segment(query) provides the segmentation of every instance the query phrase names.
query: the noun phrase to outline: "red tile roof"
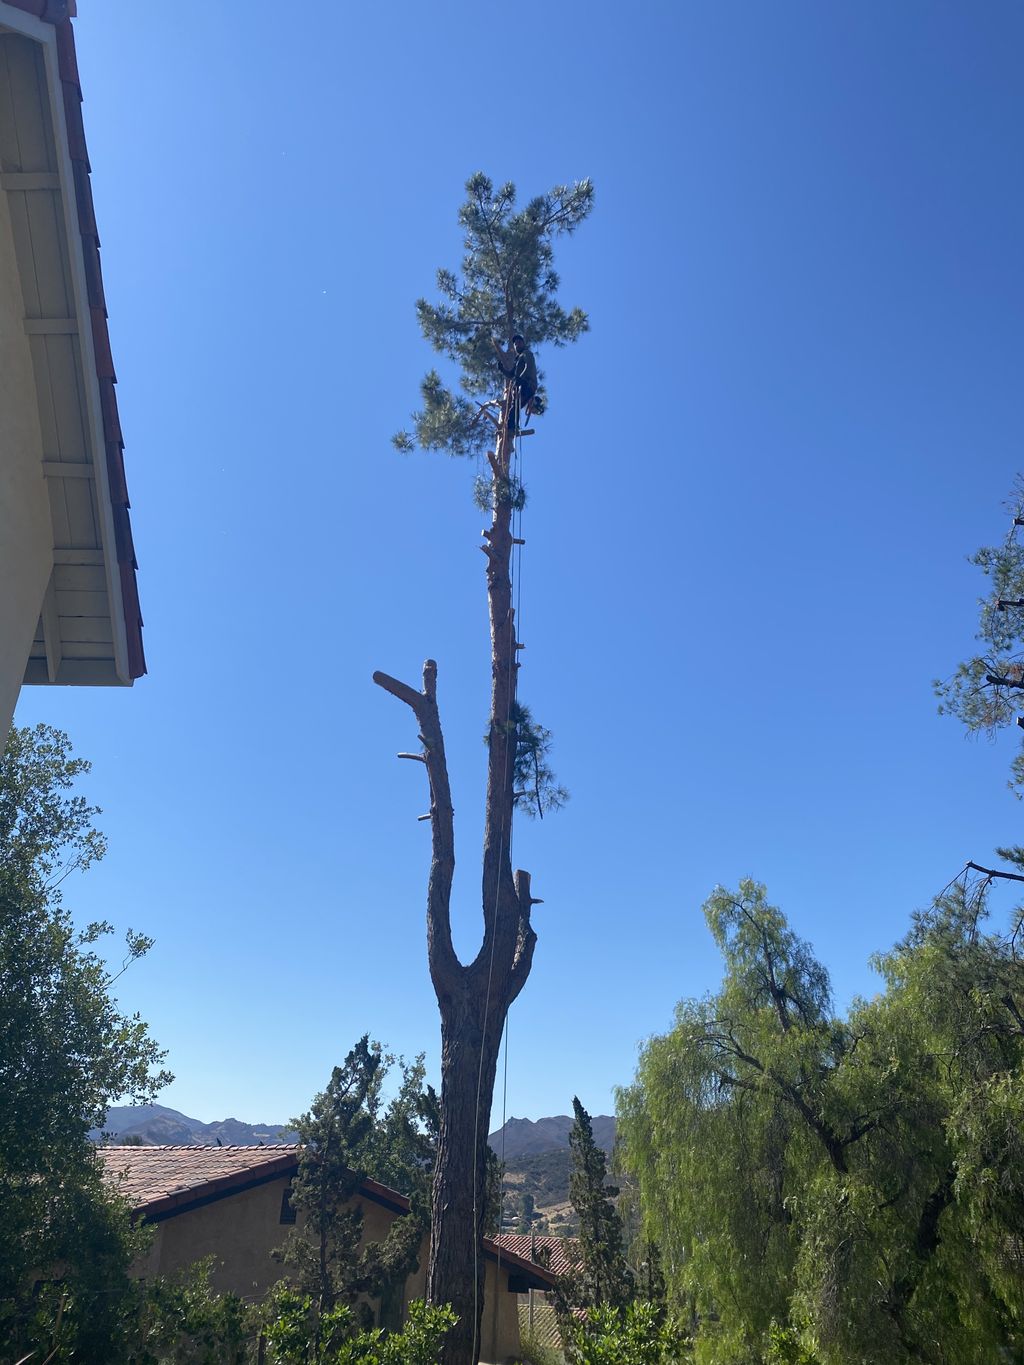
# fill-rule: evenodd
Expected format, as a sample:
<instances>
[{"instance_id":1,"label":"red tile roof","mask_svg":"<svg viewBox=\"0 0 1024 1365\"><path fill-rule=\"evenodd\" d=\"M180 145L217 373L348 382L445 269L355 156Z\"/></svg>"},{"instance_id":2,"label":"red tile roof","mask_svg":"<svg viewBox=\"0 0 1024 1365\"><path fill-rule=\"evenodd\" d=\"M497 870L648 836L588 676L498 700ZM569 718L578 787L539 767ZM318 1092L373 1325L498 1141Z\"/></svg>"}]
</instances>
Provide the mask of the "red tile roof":
<instances>
[{"instance_id":1,"label":"red tile roof","mask_svg":"<svg viewBox=\"0 0 1024 1365\"><path fill-rule=\"evenodd\" d=\"M493 1240L501 1250L503 1260L509 1254L528 1262L539 1263L534 1259L538 1253L549 1252L548 1267L553 1275L564 1274L578 1267L580 1263L578 1239L539 1235L503 1233Z\"/></svg>"},{"instance_id":2,"label":"red tile roof","mask_svg":"<svg viewBox=\"0 0 1024 1365\"><path fill-rule=\"evenodd\" d=\"M232 1192L256 1179L265 1180L292 1173L297 1165L299 1146L283 1144L263 1147L239 1146L102 1146L96 1150L108 1178L122 1195L127 1198L136 1214L151 1219L167 1215L185 1204Z\"/></svg>"},{"instance_id":3,"label":"red tile roof","mask_svg":"<svg viewBox=\"0 0 1024 1365\"><path fill-rule=\"evenodd\" d=\"M154 1221L162 1220L201 1202L205 1203L277 1177L293 1174L298 1165L299 1144L261 1146L101 1146L96 1149L106 1175L117 1190L127 1198L135 1215ZM552 1286L557 1272L537 1265L513 1243L530 1242L530 1238L503 1237L482 1239L485 1255L534 1281L538 1289ZM360 1187L360 1195L397 1213L409 1212L409 1200L401 1193L367 1178ZM548 1242L563 1243L559 1238L536 1238L537 1243Z\"/></svg>"},{"instance_id":4,"label":"red tile roof","mask_svg":"<svg viewBox=\"0 0 1024 1365\"><path fill-rule=\"evenodd\" d=\"M97 377L99 387L109 489L127 643L129 676L133 679L146 674L142 637L143 624L137 586L137 565L131 531L128 496L123 459L123 448L115 390L116 379L110 345L99 252L100 244L93 209L89 163L81 110L82 96L71 19L76 13L75 0L7 0L7 3L54 26L70 155L72 164L78 221L85 267Z\"/></svg>"}]
</instances>

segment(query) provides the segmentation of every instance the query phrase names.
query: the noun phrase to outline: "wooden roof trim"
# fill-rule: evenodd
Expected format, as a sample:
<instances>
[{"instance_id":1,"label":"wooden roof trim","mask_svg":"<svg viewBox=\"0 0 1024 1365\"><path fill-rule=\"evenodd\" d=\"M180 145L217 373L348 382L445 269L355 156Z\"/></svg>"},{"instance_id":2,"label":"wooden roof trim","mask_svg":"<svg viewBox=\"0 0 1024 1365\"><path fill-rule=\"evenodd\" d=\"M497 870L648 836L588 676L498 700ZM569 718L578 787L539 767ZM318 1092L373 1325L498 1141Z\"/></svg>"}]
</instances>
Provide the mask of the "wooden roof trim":
<instances>
[{"instance_id":1,"label":"wooden roof trim","mask_svg":"<svg viewBox=\"0 0 1024 1365\"><path fill-rule=\"evenodd\" d=\"M89 162L82 112L82 94L72 22L77 12L75 0L4 0L4 4L53 27L60 90L55 92L61 105L73 183L68 190L74 194L74 216L77 221L85 280L96 384L99 391L99 412L109 480L108 493L114 531L116 570L113 575L120 587L128 679L133 680L147 673L142 637L143 625L137 582L137 561L131 532L128 495L122 459L123 444L115 392L116 377L111 350L100 259L100 241L94 215ZM93 460L103 459L103 451L95 450Z\"/></svg>"},{"instance_id":2,"label":"wooden roof trim","mask_svg":"<svg viewBox=\"0 0 1024 1365\"><path fill-rule=\"evenodd\" d=\"M63 88L64 103L92 328L97 381L100 393L100 411L109 476L109 492L114 520L116 548L126 637L129 677L133 680L147 673L142 637L143 623L137 583L137 564L129 516L130 503L123 467L123 445L115 390L116 378L110 342L100 260L100 241L94 214L89 163L81 110L82 94L71 17L75 7L66 0L36 0L47 9L45 17L55 24L58 68ZM61 12L63 18L48 18Z\"/></svg>"}]
</instances>

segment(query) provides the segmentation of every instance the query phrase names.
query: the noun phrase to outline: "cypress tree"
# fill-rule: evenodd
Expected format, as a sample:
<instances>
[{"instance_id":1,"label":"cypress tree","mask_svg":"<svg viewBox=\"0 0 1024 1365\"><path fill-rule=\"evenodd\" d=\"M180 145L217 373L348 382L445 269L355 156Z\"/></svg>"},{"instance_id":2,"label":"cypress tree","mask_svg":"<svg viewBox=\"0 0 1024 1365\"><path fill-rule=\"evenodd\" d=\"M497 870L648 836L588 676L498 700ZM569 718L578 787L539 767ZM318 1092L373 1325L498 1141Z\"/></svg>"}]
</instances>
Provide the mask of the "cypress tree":
<instances>
[{"instance_id":1,"label":"cypress tree","mask_svg":"<svg viewBox=\"0 0 1024 1365\"><path fill-rule=\"evenodd\" d=\"M622 1223L614 1204L620 1190L607 1183L607 1166L605 1154L594 1141L590 1115L575 1096L573 1106L575 1121L569 1137L571 1159L570 1198L579 1220L579 1238L582 1267L576 1286L576 1307L624 1307L633 1298L633 1279L625 1261Z\"/></svg>"}]
</instances>

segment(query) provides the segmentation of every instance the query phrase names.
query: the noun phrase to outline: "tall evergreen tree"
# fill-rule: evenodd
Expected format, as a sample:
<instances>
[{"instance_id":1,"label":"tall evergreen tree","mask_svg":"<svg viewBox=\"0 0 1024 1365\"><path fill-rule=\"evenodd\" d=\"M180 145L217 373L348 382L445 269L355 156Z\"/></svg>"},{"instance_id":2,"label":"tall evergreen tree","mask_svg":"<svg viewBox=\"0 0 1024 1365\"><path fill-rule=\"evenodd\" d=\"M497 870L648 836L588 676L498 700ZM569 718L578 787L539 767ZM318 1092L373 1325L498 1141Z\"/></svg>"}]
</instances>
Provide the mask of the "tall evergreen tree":
<instances>
[{"instance_id":1,"label":"tall evergreen tree","mask_svg":"<svg viewBox=\"0 0 1024 1365\"><path fill-rule=\"evenodd\" d=\"M575 1096L573 1100L574 1123L569 1135L571 1163L570 1198L579 1220L579 1239L582 1267L575 1285L576 1306L622 1308L633 1297L633 1278L626 1262L623 1247L623 1226L614 1202L620 1191L608 1183L606 1153L594 1142L591 1117Z\"/></svg>"},{"instance_id":2,"label":"tall evergreen tree","mask_svg":"<svg viewBox=\"0 0 1024 1365\"><path fill-rule=\"evenodd\" d=\"M351 1307L353 1326L368 1326L366 1297L376 1297L388 1304L415 1268L428 1217L422 1186L429 1166L430 1140L418 1120L430 1099L416 1088L422 1079L422 1062L402 1068L403 1082L393 1102L381 1112L381 1086L393 1060L365 1034L331 1075L327 1088L316 1096L309 1111L292 1122L303 1145L291 1195L292 1206L306 1215L302 1226L292 1230L278 1255L293 1268L299 1288L311 1298L319 1343L319 1325L339 1304ZM394 1220L384 1242L362 1244L362 1213L354 1197L367 1174L405 1186L413 1205L409 1215Z\"/></svg>"},{"instance_id":3,"label":"tall evergreen tree","mask_svg":"<svg viewBox=\"0 0 1024 1365\"><path fill-rule=\"evenodd\" d=\"M529 874L512 871L510 854L513 813L518 807L539 815L565 798L546 764L549 735L534 722L517 696L518 648L511 579L513 509L522 507L525 495L515 471L515 428L520 416L516 379L506 373L494 344L521 333L528 347L574 342L588 326L582 311L565 312L558 303L553 244L556 237L574 232L592 210L593 192L590 181L555 188L516 211L514 185L495 187L485 175L471 177L459 216L465 248L460 275L442 268L436 275L441 302L418 301L417 315L425 337L457 370L458 390L449 387L433 369L421 385L422 407L414 416L414 431L394 438L399 449L423 448L458 455L486 455L488 471L480 491L492 518L484 543L490 627L492 684L486 741L488 748L482 890L483 942L473 962L462 964L452 944L449 906L455 859L452 803L437 698L437 664L429 659L424 666L422 691L378 671L373 680L411 708L416 719L431 796L432 859L427 896L429 969L441 1016L442 1043L439 1148L433 1195L428 1294L433 1303L451 1302L460 1319L445 1348L444 1365L475 1365L482 1303L483 1260L480 1254L486 1179L486 1136L500 1040L509 1006L522 989L529 973L535 944ZM500 394L496 411L481 404Z\"/></svg>"}]
</instances>

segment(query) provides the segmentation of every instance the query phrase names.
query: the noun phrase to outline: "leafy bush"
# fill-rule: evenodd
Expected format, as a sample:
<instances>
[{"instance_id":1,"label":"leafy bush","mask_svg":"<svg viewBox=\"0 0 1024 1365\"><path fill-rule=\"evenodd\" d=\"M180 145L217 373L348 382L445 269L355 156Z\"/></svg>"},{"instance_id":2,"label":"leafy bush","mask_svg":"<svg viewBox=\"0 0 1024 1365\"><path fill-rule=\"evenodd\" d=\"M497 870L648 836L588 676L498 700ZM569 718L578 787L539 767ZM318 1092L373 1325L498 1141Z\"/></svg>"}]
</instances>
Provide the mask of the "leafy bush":
<instances>
[{"instance_id":1,"label":"leafy bush","mask_svg":"<svg viewBox=\"0 0 1024 1365\"><path fill-rule=\"evenodd\" d=\"M688 1336L674 1320L664 1317L662 1310L650 1303L635 1302L622 1309L603 1307L590 1309L582 1318L572 1320L566 1327L566 1354L572 1365L682 1365L692 1359Z\"/></svg>"},{"instance_id":2,"label":"leafy bush","mask_svg":"<svg viewBox=\"0 0 1024 1365\"><path fill-rule=\"evenodd\" d=\"M564 1358L561 1352L550 1346L528 1335L521 1342L519 1358L520 1365L563 1365Z\"/></svg>"},{"instance_id":3,"label":"leafy bush","mask_svg":"<svg viewBox=\"0 0 1024 1365\"><path fill-rule=\"evenodd\" d=\"M312 1312L312 1300L282 1283L269 1299L264 1334L266 1340L268 1365L437 1365L442 1340L458 1319L448 1306L434 1307L417 1300L409 1305L407 1322L402 1332L386 1335L382 1330L358 1331L351 1306L341 1305L322 1314L317 1327Z\"/></svg>"}]
</instances>

